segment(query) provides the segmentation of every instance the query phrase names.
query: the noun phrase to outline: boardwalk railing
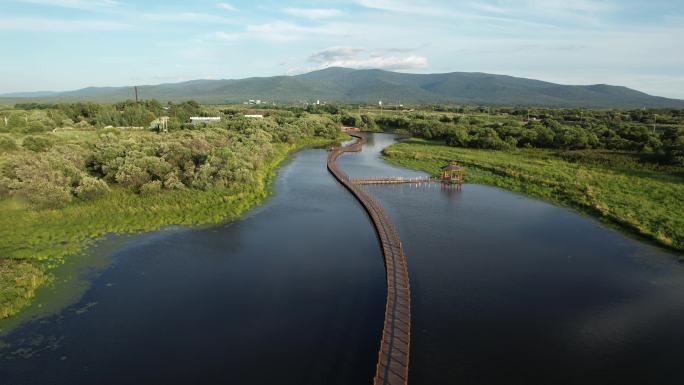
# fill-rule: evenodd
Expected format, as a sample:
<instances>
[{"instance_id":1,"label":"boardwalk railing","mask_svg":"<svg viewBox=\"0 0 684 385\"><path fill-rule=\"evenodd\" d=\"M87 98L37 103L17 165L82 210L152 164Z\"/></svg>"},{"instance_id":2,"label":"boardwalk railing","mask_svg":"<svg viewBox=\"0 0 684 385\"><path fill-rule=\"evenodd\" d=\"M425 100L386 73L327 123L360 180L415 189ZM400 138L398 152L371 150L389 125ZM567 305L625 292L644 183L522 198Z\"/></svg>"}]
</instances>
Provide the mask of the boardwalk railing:
<instances>
[{"instance_id":1,"label":"boardwalk railing","mask_svg":"<svg viewBox=\"0 0 684 385\"><path fill-rule=\"evenodd\" d=\"M408 378L410 339L410 289L406 258L403 249L400 238L393 224L380 204L359 184L353 183L349 176L337 166L336 160L342 153L361 151L363 145L366 141L365 137L357 135L351 135L358 139L348 146L334 148L329 152L327 160L327 167L331 174L355 196L370 216L379 238L383 251L387 282L387 295L384 324L374 380L374 385L394 385L407 384Z\"/></svg>"},{"instance_id":2,"label":"boardwalk railing","mask_svg":"<svg viewBox=\"0 0 684 385\"><path fill-rule=\"evenodd\" d=\"M439 178L429 177L366 177L362 178L357 178L351 179L352 183L359 185L378 184L401 184L405 183L410 184L415 184L436 182L440 182Z\"/></svg>"}]
</instances>

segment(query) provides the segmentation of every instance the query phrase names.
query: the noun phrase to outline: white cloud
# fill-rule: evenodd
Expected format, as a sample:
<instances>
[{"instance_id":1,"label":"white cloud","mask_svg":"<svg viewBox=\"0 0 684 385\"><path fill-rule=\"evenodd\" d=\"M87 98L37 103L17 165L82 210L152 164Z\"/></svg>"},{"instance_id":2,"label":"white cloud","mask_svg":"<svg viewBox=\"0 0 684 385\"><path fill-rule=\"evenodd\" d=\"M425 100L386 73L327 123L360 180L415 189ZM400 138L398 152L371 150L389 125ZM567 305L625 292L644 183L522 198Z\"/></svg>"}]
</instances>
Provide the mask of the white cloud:
<instances>
[{"instance_id":1,"label":"white cloud","mask_svg":"<svg viewBox=\"0 0 684 385\"><path fill-rule=\"evenodd\" d=\"M19 0L25 3L63 7L68 8L92 10L112 8L116 7L120 4L119 1L113 0Z\"/></svg>"},{"instance_id":2,"label":"white cloud","mask_svg":"<svg viewBox=\"0 0 684 385\"><path fill-rule=\"evenodd\" d=\"M184 22L199 23L233 23L233 21L225 17L206 13L188 12L173 12L169 13L148 13L140 15L144 19L152 21Z\"/></svg>"},{"instance_id":3,"label":"white cloud","mask_svg":"<svg viewBox=\"0 0 684 385\"><path fill-rule=\"evenodd\" d=\"M495 5L484 3L469 3L468 6L473 9L482 11L488 13L504 14L508 12L508 9Z\"/></svg>"},{"instance_id":4,"label":"white cloud","mask_svg":"<svg viewBox=\"0 0 684 385\"><path fill-rule=\"evenodd\" d=\"M613 11L617 8L617 4L610 1L582 0L575 0L571 1L561 0L525 0L522 5L523 8L530 8L540 10L556 12L556 13L571 12L597 13ZM521 7L518 1L507 0L508 4L511 9L516 6Z\"/></svg>"},{"instance_id":5,"label":"white cloud","mask_svg":"<svg viewBox=\"0 0 684 385\"><path fill-rule=\"evenodd\" d=\"M234 42L239 40L244 37L244 33L231 33L219 31L208 35L207 37L210 39L217 40L221 42Z\"/></svg>"},{"instance_id":6,"label":"white cloud","mask_svg":"<svg viewBox=\"0 0 684 385\"><path fill-rule=\"evenodd\" d=\"M376 9L385 11L405 13L412 13L417 11L421 14L433 14L438 13L437 7L424 5L422 7L408 1L398 0L356 0L357 3L367 8Z\"/></svg>"},{"instance_id":7,"label":"white cloud","mask_svg":"<svg viewBox=\"0 0 684 385\"><path fill-rule=\"evenodd\" d=\"M368 8L392 12L443 15L468 14L461 10L467 8L492 13L517 13L522 12L535 14L544 13L564 13L569 12L592 13L599 13L613 11L618 8L617 4L610 1L584 0L508 0L490 1L484 0L467 3L455 9L451 2L428 2L417 0L354 0L360 5Z\"/></svg>"},{"instance_id":8,"label":"white cloud","mask_svg":"<svg viewBox=\"0 0 684 385\"><path fill-rule=\"evenodd\" d=\"M366 58L350 59L345 59L335 60L323 63L317 68L320 69L330 67L342 67L360 69L375 69L398 70L414 70L427 68L429 64L427 58L415 55L411 55L403 57L389 56L375 56Z\"/></svg>"},{"instance_id":9,"label":"white cloud","mask_svg":"<svg viewBox=\"0 0 684 385\"><path fill-rule=\"evenodd\" d=\"M457 19L463 22L478 21L488 21L494 23L503 23L535 27L549 27L561 24L573 23L598 24L602 15L618 9L617 5L610 1L582 0L508 0L490 1L484 0L467 3L455 8L452 3L440 2L428 2L417 0L355 0L357 4L367 8L384 12L440 18Z\"/></svg>"},{"instance_id":10,"label":"white cloud","mask_svg":"<svg viewBox=\"0 0 684 385\"><path fill-rule=\"evenodd\" d=\"M280 21L275 21L277 22L254 25L247 26L247 32L268 40L275 41L285 41L296 40L307 36L322 35L338 35L341 33L329 25L311 26L305 26L293 23Z\"/></svg>"},{"instance_id":11,"label":"white cloud","mask_svg":"<svg viewBox=\"0 0 684 385\"><path fill-rule=\"evenodd\" d=\"M360 69L369 69L406 70L427 68L429 64L426 57L416 55L400 56L387 56L379 51L369 51L363 48L349 47L340 46L338 47L332 47L315 53L310 56L308 62L319 63L314 67L306 70L313 70L331 67L342 67Z\"/></svg>"},{"instance_id":12,"label":"white cloud","mask_svg":"<svg viewBox=\"0 0 684 385\"><path fill-rule=\"evenodd\" d=\"M0 18L0 30L23 31L112 31L130 29L130 25L123 23L100 20L61 20L61 19L13 17L14 18L4 19Z\"/></svg>"},{"instance_id":13,"label":"white cloud","mask_svg":"<svg viewBox=\"0 0 684 385\"><path fill-rule=\"evenodd\" d=\"M343 14L340 10L334 9L305 8L287 8L283 10L286 13L295 16L307 18L314 20L337 17Z\"/></svg>"},{"instance_id":14,"label":"white cloud","mask_svg":"<svg viewBox=\"0 0 684 385\"><path fill-rule=\"evenodd\" d=\"M236 8L232 5L228 3L222 2L218 3L217 2L217 7L227 11L236 11Z\"/></svg>"},{"instance_id":15,"label":"white cloud","mask_svg":"<svg viewBox=\"0 0 684 385\"><path fill-rule=\"evenodd\" d=\"M365 49L352 47L339 46L337 47L332 47L315 53L309 57L309 61L314 62L322 62L343 59L355 57L360 53L365 51Z\"/></svg>"},{"instance_id":16,"label":"white cloud","mask_svg":"<svg viewBox=\"0 0 684 385\"><path fill-rule=\"evenodd\" d=\"M247 25L241 32L217 32L207 35L208 38L225 42L233 42L241 40L257 40L269 42L282 43L301 40L308 38L340 36L344 33L345 29L339 26L330 24L326 25L312 26L305 26L294 23L279 21L269 23Z\"/></svg>"}]
</instances>

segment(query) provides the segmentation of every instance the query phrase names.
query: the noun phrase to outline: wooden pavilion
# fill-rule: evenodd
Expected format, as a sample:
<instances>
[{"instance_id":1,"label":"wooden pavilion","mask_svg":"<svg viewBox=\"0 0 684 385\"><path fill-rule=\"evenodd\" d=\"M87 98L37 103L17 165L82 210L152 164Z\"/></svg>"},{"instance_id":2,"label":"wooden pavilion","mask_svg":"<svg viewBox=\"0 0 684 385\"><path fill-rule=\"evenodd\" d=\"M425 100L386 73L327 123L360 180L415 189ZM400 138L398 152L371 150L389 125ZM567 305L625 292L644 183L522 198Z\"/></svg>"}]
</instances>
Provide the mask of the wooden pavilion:
<instances>
[{"instance_id":1,"label":"wooden pavilion","mask_svg":"<svg viewBox=\"0 0 684 385\"><path fill-rule=\"evenodd\" d=\"M459 165L454 162L450 162L449 164L442 167L441 170L441 180L447 182L456 183L460 184L463 183L465 171L464 167Z\"/></svg>"}]
</instances>

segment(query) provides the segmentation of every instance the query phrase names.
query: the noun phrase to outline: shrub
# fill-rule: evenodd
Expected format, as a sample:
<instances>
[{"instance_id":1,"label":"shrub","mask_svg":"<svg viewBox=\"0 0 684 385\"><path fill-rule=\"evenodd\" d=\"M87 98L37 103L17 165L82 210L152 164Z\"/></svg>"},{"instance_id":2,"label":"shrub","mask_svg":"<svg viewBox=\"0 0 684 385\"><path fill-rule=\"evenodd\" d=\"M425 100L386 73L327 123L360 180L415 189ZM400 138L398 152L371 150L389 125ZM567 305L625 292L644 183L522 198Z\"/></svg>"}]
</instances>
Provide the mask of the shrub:
<instances>
[{"instance_id":1,"label":"shrub","mask_svg":"<svg viewBox=\"0 0 684 385\"><path fill-rule=\"evenodd\" d=\"M43 153L20 153L8 158L8 161L3 170L3 184L8 193L25 199L28 203L37 208L53 208L62 207L70 201L72 196L72 186L77 184L82 172L68 162L61 158L57 154Z\"/></svg>"},{"instance_id":2,"label":"shrub","mask_svg":"<svg viewBox=\"0 0 684 385\"><path fill-rule=\"evenodd\" d=\"M52 147L53 143L50 139L44 137L34 136L28 136L23 139L22 146L27 149L36 152L45 151L51 147Z\"/></svg>"},{"instance_id":3,"label":"shrub","mask_svg":"<svg viewBox=\"0 0 684 385\"><path fill-rule=\"evenodd\" d=\"M132 162L124 164L118 171L115 178L117 183L121 184L125 186L131 187L137 190L138 189L150 180L150 176L147 171L138 166Z\"/></svg>"},{"instance_id":4,"label":"shrub","mask_svg":"<svg viewBox=\"0 0 684 385\"><path fill-rule=\"evenodd\" d=\"M181 181L177 174L175 172L173 173L169 173L166 177L163 184L163 187L167 189L181 189L185 188L185 186Z\"/></svg>"},{"instance_id":5,"label":"shrub","mask_svg":"<svg viewBox=\"0 0 684 385\"><path fill-rule=\"evenodd\" d=\"M74 127L81 129L88 129L92 128L91 124L84 120L82 120L75 124L74 123Z\"/></svg>"},{"instance_id":6,"label":"shrub","mask_svg":"<svg viewBox=\"0 0 684 385\"><path fill-rule=\"evenodd\" d=\"M468 145L470 138L467 131L464 127L457 126L445 134L446 139L446 143L450 146L457 147L464 147Z\"/></svg>"},{"instance_id":7,"label":"shrub","mask_svg":"<svg viewBox=\"0 0 684 385\"><path fill-rule=\"evenodd\" d=\"M49 129L40 121L30 121L28 124L27 132L34 132L32 133L46 131Z\"/></svg>"},{"instance_id":8,"label":"shrub","mask_svg":"<svg viewBox=\"0 0 684 385\"><path fill-rule=\"evenodd\" d=\"M0 151L9 151L16 150L18 147L15 141L12 137L4 135L3 135L1 136L0 137Z\"/></svg>"},{"instance_id":9,"label":"shrub","mask_svg":"<svg viewBox=\"0 0 684 385\"><path fill-rule=\"evenodd\" d=\"M11 183L12 183L10 179L5 177L0 176L0 199L4 198L8 196L9 196L11 190L10 187Z\"/></svg>"},{"instance_id":10,"label":"shrub","mask_svg":"<svg viewBox=\"0 0 684 385\"><path fill-rule=\"evenodd\" d=\"M158 180L153 180L155 181L151 181L144 184L140 187L140 193L141 195L146 196L154 195L160 192L162 187L162 182Z\"/></svg>"},{"instance_id":11,"label":"shrub","mask_svg":"<svg viewBox=\"0 0 684 385\"><path fill-rule=\"evenodd\" d=\"M100 196L110 190L106 182L100 179L89 176L84 176L81 180L79 186L75 188L74 193L80 198L86 200L91 200L96 198Z\"/></svg>"},{"instance_id":12,"label":"shrub","mask_svg":"<svg viewBox=\"0 0 684 385\"><path fill-rule=\"evenodd\" d=\"M504 150L509 148L509 144L503 141L498 135L494 129L490 128L481 128L473 131L470 142L469 143L471 147L486 149Z\"/></svg>"},{"instance_id":13,"label":"shrub","mask_svg":"<svg viewBox=\"0 0 684 385\"><path fill-rule=\"evenodd\" d=\"M362 126L364 122L359 114L350 113L344 112L346 113L343 113L340 120L342 124L346 126L357 127Z\"/></svg>"},{"instance_id":14,"label":"shrub","mask_svg":"<svg viewBox=\"0 0 684 385\"><path fill-rule=\"evenodd\" d=\"M204 163L206 164L201 165L195 174L192 184L192 187L203 190L207 190L214 185L213 175L216 171L212 165L208 163Z\"/></svg>"},{"instance_id":15,"label":"shrub","mask_svg":"<svg viewBox=\"0 0 684 385\"><path fill-rule=\"evenodd\" d=\"M18 195L25 199L33 206L40 209L53 208L61 208L68 204L72 199L72 195L69 187L57 184L53 184L48 181L35 179L25 182L21 190L19 190Z\"/></svg>"}]
</instances>

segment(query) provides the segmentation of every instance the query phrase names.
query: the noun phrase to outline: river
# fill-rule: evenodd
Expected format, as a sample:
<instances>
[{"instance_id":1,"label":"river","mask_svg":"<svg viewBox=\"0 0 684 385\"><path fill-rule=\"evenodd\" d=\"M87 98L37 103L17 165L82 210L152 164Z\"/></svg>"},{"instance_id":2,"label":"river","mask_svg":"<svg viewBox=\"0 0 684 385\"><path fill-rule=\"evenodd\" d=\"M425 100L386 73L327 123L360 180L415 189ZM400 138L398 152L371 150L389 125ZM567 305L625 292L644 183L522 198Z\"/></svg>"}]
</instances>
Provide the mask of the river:
<instances>
[{"instance_id":1,"label":"river","mask_svg":"<svg viewBox=\"0 0 684 385\"><path fill-rule=\"evenodd\" d=\"M110 266L92 275L90 286L78 301L56 313L25 322L5 337L0 352L0 383L9 385L92 384L369 384L374 373L386 294L382 255L370 221L354 198L326 172L324 150L308 150L298 153L280 169L274 185L275 194L268 202L234 223L193 229L179 228L134 236L107 253ZM369 186L399 229L409 262L413 300L412 346L409 384L684 384L680 358L684 353L684 270L675 255L616 232L569 210L488 186L466 185L460 190L434 185ZM415 176L424 174L391 166L379 159L380 150L394 141L392 134L373 134L362 153L343 155L337 163L351 176Z\"/></svg>"}]
</instances>

